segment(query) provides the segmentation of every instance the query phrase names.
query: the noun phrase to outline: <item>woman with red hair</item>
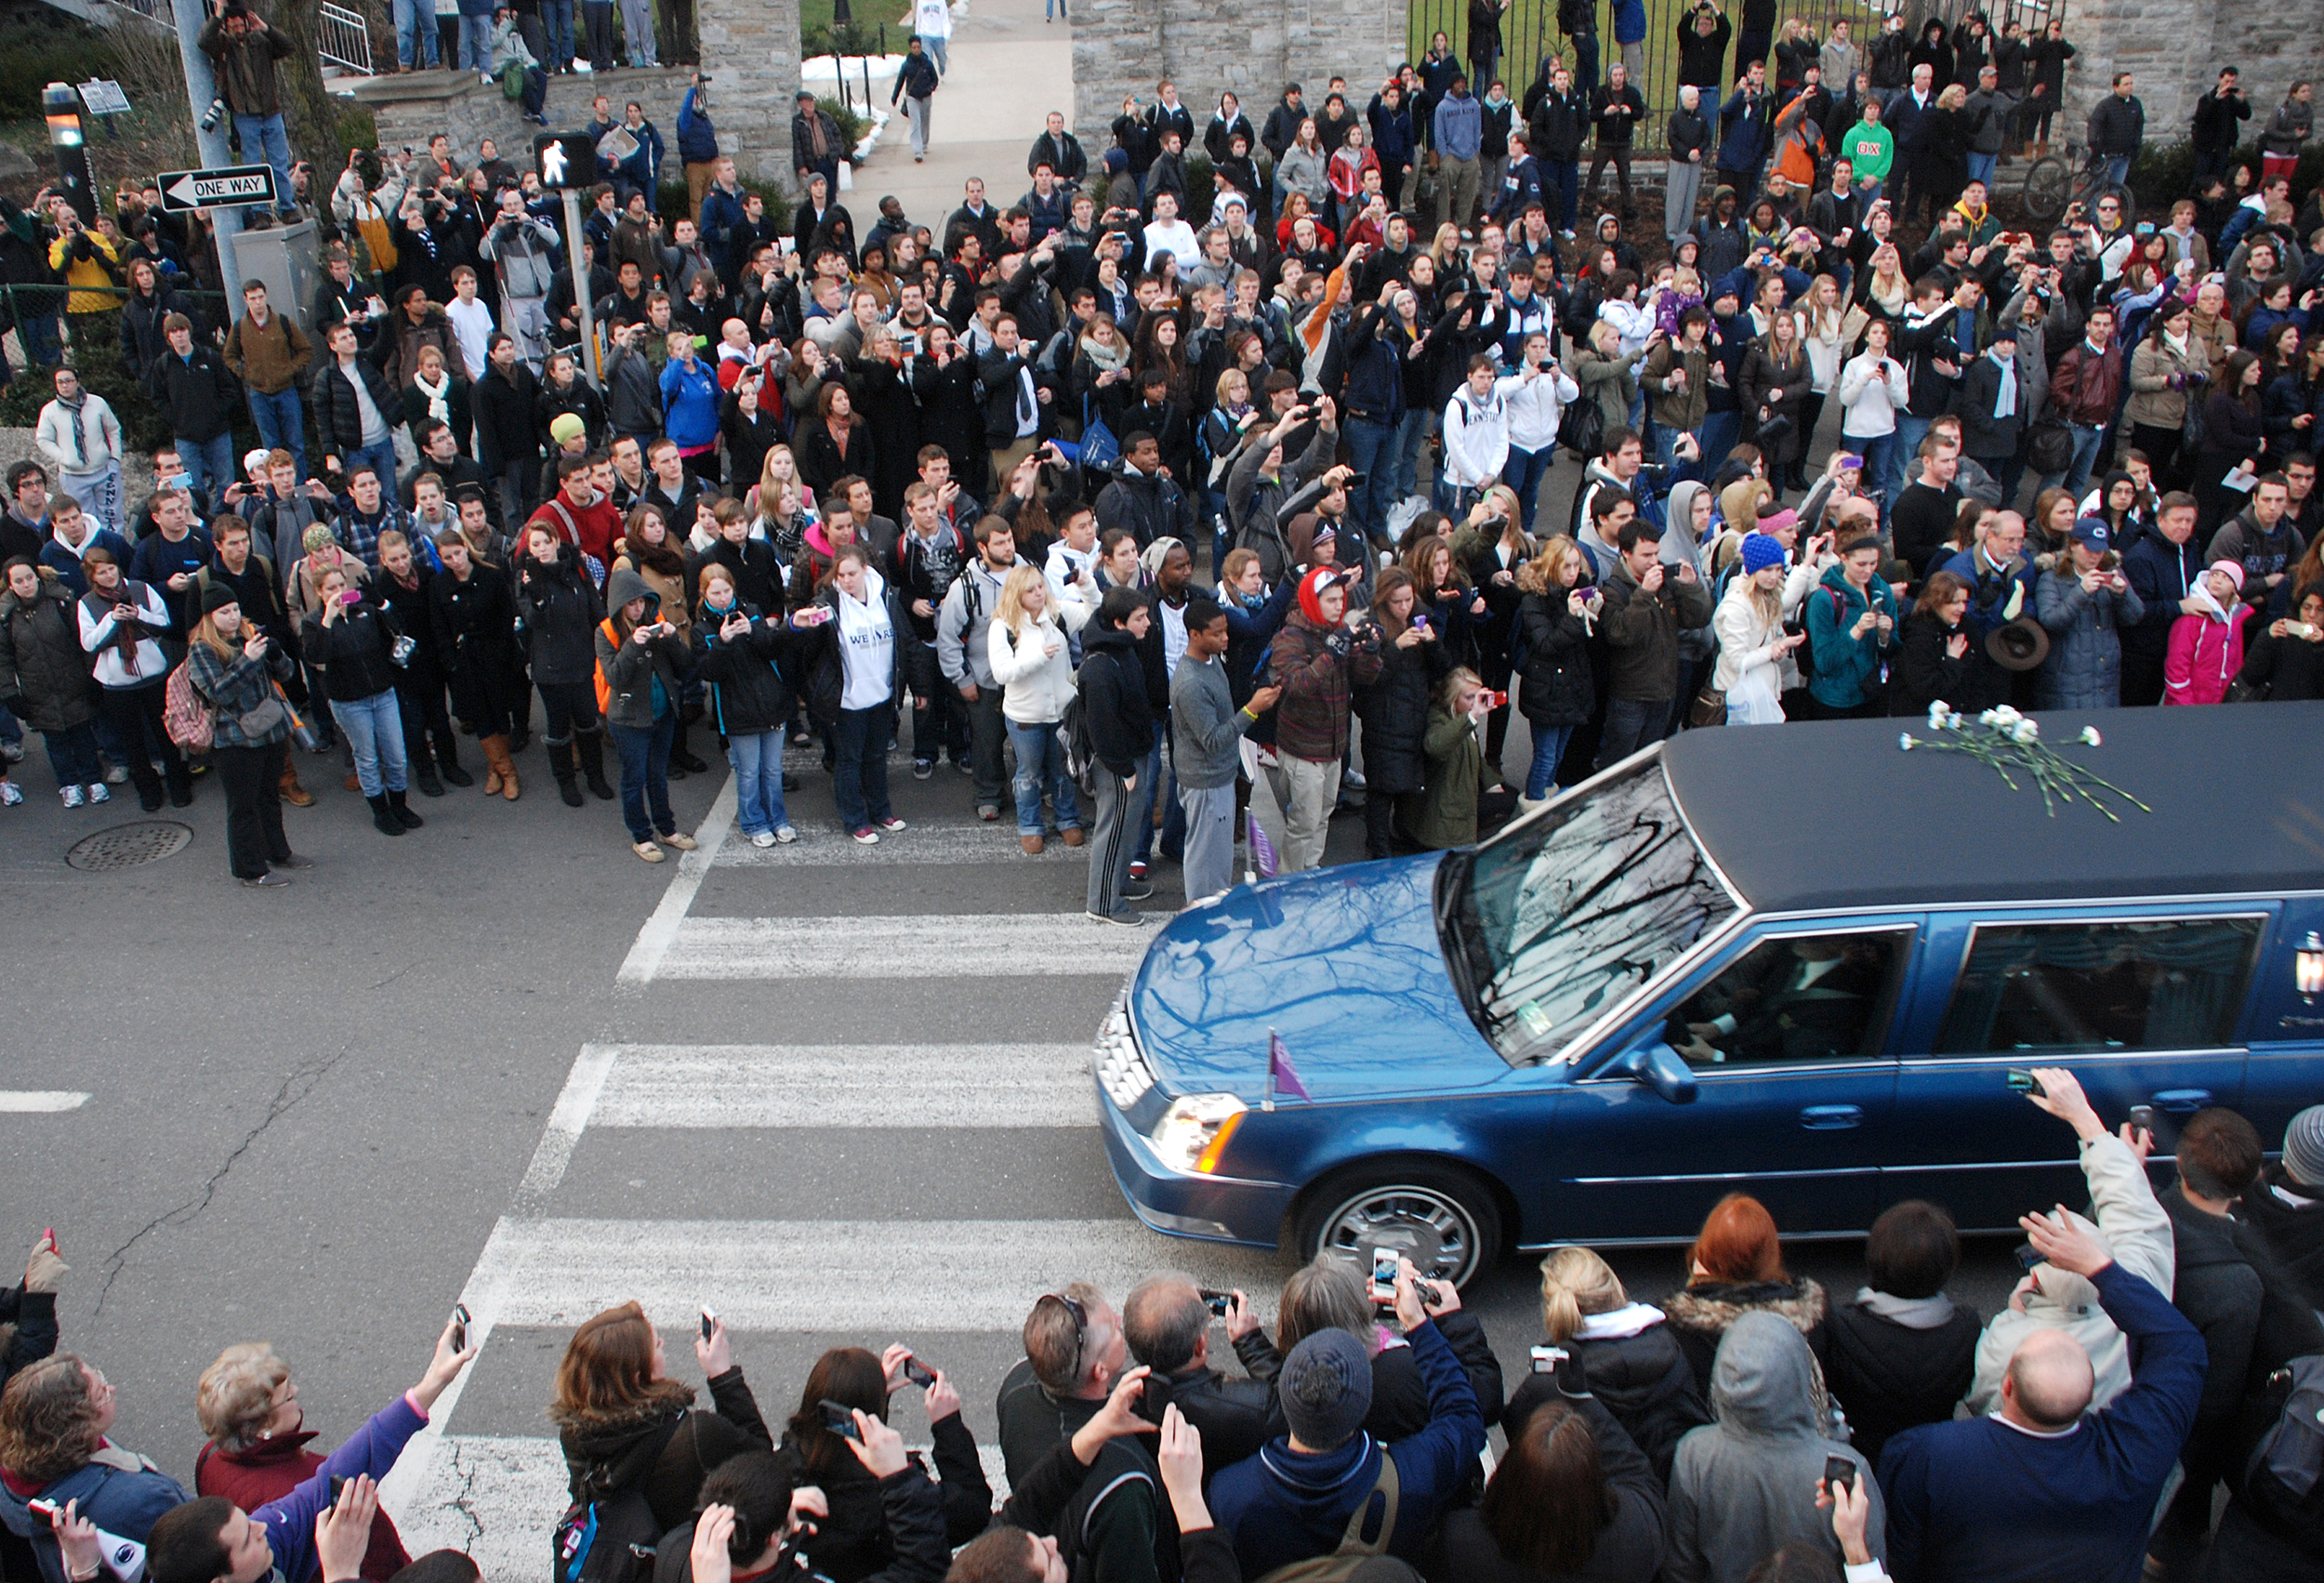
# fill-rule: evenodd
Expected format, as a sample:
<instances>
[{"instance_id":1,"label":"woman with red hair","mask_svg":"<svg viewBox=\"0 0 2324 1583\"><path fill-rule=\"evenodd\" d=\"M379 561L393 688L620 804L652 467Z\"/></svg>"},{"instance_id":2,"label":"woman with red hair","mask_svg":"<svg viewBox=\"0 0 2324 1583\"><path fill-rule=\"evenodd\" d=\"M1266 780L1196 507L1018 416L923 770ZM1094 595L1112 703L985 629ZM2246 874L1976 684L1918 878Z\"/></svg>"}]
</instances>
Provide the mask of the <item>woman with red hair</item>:
<instances>
[{"instance_id":1,"label":"woman with red hair","mask_svg":"<svg viewBox=\"0 0 2324 1583\"><path fill-rule=\"evenodd\" d=\"M1736 1193L1721 1200L1710 1213L1689 1252L1688 1284L1662 1303L1669 1326L1693 1367L1699 1386L1708 1396L1717 1346L1728 1328L1746 1313L1765 1311L1784 1319L1802 1333L1820 1365L1825 1348L1826 1295L1819 1284L1809 1278L1790 1279L1784 1269L1775 1220L1758 1199Z\"/></svg>"}]
</instances>

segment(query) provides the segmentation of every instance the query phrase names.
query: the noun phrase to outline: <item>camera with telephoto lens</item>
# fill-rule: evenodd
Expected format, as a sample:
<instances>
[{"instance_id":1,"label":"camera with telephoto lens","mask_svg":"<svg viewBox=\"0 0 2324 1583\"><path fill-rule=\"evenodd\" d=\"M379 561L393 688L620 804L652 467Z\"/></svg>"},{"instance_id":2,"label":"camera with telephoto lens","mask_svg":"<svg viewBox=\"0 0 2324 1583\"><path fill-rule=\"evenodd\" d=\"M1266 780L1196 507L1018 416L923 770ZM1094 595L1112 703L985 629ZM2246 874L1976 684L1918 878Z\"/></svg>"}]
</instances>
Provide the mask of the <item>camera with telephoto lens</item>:
<instances>
[{"instance_id":1,"label":"camera with telephoto lens","mask_svg":"<svg viewBox=\"0 0 2324 1583\"><path fill-rule=\"evenodd\" d=\"M204 112L199 123L200 129L205 133L216 131L224 121L229 112L227 101L221 97L214 99Z\"/></svg>"}]
</instances>

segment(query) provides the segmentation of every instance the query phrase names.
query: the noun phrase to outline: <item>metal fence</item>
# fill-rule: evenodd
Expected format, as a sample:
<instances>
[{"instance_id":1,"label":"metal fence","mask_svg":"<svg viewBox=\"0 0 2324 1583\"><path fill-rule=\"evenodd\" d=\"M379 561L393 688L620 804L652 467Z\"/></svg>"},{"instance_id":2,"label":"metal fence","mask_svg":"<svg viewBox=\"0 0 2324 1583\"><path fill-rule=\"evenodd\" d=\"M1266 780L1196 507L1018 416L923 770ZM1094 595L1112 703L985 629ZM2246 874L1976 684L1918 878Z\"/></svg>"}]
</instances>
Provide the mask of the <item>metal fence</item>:
<instances>
[{"instance_id":1,"label":"metal fence","mask_svg":"<svg viewBox=\"0 0 2324 1583\"><path fill-rule=\"evenodd\" d=\"M1676 104L1680 28L1695 11L1697 0L1644 0L1645 37L1626 49L1617 44L1610 7L1589 0L1596 20L1594 46L1597 82L1603 83L1607 65L1628 59L1649 112L1636 134L1638 147L1658 149L1665 143L1668 114ZM2033 35L2044 29L2053 11L2063 16L2066 0L1817 0L1813 8L1779 9L1776 37L1788 16L1799 16L1818 39L1828 36L1832 21L1846 19L1860 52L1889 16L1901 8L1912 32L1933 17L1953 24L1974 10L1985 12L1997 33L2007 21L2017 20ZM1499 55L1495 69L1512 99L1521 100L1548 60L1560 58L1579 77L1589 76L1587 53L1592 46L1559 30L1559 0L1516 0L1501 17ZM1409 0L1408 57L1418 63L1440 31L1448 35L1455 55L1469 59L1468 0ZM1738 74L1741 38L1739 0L1731 0L1721 8L1734 26L1723 64L1722 83L1730 91ZM1772 39L1768 58L1773 79Z\"/></svg>"},{"instance_id":2,"label":"metal fence","mask_svg":"<svg viewBox=\"0 0 2324 1583\"><path fill-rule=\"evenodd\" d=\"M318 52L324 63L337 66L344 72L363 75L374 75L369 32L361 13L324 0L320 7L316 34Z\"/></svg>"}]
</instances>

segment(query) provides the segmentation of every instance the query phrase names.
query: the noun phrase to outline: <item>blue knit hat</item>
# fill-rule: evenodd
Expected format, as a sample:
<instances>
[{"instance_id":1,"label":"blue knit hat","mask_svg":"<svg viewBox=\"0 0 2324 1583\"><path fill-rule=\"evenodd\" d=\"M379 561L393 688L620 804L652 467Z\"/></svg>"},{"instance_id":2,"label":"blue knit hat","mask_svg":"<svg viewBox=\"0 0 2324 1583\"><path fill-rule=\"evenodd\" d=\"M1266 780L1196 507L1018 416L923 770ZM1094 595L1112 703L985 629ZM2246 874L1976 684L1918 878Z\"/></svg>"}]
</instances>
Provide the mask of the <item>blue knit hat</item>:
<instances>
[{"instance_id":1,"label":"blue knit hat","mask_svg":"<svg viewBox=\"0 0 2324 1583\"><path fill-rule=\"evenodd\" d=\"M1748 576L1768 568L1784 566L1787 561L1787 553L1782 544L1771 535L1754 533L1744 536L1741 542L1741 564L1744 574Z\"/></svg>"},{"instance_id":2,"label":"blue knit hat","mask_svg":"<svg viewBox=\"0 0 2324 1583\"><path fill-rule=\"evenodd\" d=\"M1367 1416L1372 1397L1372 1366L1361 1342L1344 1328L1326 1328L1304 1337L1283 1363L1277 1380L1279 1403L1288 1428L1306 1448L1316 1451L1333 1450L1354 1434Z\"/></svg>"}]
</instances>

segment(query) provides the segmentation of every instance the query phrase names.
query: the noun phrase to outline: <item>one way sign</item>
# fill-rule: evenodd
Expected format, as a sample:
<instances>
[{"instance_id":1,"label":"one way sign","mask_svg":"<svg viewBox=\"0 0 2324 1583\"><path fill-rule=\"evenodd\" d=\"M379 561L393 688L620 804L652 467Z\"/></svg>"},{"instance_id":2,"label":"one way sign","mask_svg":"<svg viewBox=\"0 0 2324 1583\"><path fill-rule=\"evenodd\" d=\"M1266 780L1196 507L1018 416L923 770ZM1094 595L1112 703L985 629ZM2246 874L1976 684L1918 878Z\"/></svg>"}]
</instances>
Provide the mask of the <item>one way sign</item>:
<instances>
[{"instance_id":1,"label":"one way sign","mask_svg":"<svg viewBox=\"0 0 2324 1583\"><path fill-rule=\"evenodd\" d=\"M273 169L267 164L214 169L162 173L158 178L165 210L178 211L246 204L273 204L277 198Z\"/></svg>"}]
</instances>

